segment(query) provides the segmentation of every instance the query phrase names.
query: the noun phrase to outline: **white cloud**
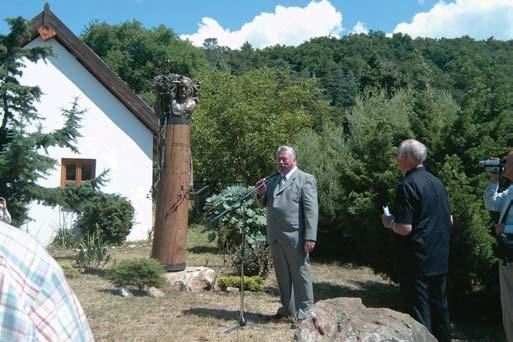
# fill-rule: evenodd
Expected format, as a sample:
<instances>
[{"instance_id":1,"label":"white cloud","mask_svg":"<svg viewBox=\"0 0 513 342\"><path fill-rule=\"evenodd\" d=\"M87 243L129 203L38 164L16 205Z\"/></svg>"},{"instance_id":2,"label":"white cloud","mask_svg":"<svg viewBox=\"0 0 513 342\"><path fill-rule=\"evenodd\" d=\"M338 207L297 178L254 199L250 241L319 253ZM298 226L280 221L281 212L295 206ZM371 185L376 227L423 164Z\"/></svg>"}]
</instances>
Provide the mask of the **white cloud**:
<instances>
[{"instance_id":1,"label":"white cloud","mask_svg":"<svg viewBox=\"0 0 513 342\"><path fill-rule=\"evenodd\" d=\"M369 30L366 24L362 22L358 21L353 28L351 32L352 33L358 34L361 33L368 34Z\"/></svg>"},{"instance_id":2,"label":"white cloud","mask_svg":"<svg viewBox=\"0 0 513 342\"><path fill-rule=\"evenodd\" d=\"M257 16L250 22L245 24L238 30L232 32L228 29L224 29L215 19L208 17L203 18L196 33L188 35L181 35L181 39L189 39L196 46L202 46L205 39L210 38L217 38L219 45L236 49L241 47L243 43L247 41L255 48L262 48L279 44L296 46L307 40L316 37L329 35L338 37L343 31L342 22L342 14L327 0L311 1L305 8L276 6L274 13L268 13L264 12Z\"/></svg>"},{"instance_id":3,"label":"white cloud","mask_svg":"<svg viewBox=\"0 0 513 342\"><path fill-rule=\"evenodd\" d=\"M486 39L492 36L497 39L506 40L513 39L513 0L456 0L455 2L447 3L440 1L428 12L424 12L416 14L411 23L401 23L397 25L393 32L396 33L400 32L408 34L413 37L452 38L459 37L467 35L475 39Z\"/></svg>"}]
</instances>

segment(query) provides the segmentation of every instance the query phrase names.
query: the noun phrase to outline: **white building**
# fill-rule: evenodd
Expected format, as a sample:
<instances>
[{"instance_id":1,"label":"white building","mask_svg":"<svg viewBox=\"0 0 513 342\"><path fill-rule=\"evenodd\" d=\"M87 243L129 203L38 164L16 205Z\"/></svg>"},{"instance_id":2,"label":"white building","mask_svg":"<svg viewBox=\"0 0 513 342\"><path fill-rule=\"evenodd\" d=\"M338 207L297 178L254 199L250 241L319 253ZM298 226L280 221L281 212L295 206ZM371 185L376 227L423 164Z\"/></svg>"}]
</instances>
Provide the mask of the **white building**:
<instances>
[{"instance_id":1,"label":"white building","mask_svg":"<svg viewBox=\"0 0 513 342\"><path fill-rule=\"evenodd\" d=\"M77 97L79 109L85 110L82 119L78 144L79 154L64 148L52 148L48 150L49 156L58 161L59 165L39 184L45 187L63 187L67 184L78 184L85 180L93 178L105 170L109 170L109 181L101 190L108 193L116 193L128 198L135 209L135 223L127 240L138 240L147 239L152 228L152 201L149 195L152 183L152 170L153 138L157 128L157 121L154 111L137 96L102 62L100 58L66 27L50 10L47 4L44 11L31 21L31 40L25 43L26 48L40 45L51 46L56 56L37 63L28 62L20 83L26 85L39 86L44 94L36 107L39 114L44 117L44 129L48 131L62 127L63 121L61 108L70 109L73 101ZM34 203L30 207L29 216L33 219L21 227L45 246L49 243L58 229L62 227L69 227L70 219L64 208L53 208Z\"/></svg>"}]
</instances>

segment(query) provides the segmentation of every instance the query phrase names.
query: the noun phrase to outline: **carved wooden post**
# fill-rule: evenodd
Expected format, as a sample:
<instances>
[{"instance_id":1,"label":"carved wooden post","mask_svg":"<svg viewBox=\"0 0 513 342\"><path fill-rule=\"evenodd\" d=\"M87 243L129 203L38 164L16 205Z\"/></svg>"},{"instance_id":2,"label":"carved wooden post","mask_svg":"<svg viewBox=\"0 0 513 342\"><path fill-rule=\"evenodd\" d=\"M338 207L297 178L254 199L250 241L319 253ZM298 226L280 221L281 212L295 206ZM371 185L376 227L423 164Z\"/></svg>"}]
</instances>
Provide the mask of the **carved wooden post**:
<instances>
[{"instance_id":1,"label":"carved wooden post","mask_svg":"<svg viewBox=\"0 0 513 342\"><path fill-rule=\"evenodd\" d=\"M156 111L160 119L159 144L159 166L156 184L157 196L156 213L153 242L151 257L159 260L162 265L169 271L180 271L185 269L186 265L187 232L188 228L189 190L191 179L190 119L197 102L199 93L199 84L183 76L172 74L156 77L155 86L157 95L156 106Z\"/></svg>"}]
</instances>

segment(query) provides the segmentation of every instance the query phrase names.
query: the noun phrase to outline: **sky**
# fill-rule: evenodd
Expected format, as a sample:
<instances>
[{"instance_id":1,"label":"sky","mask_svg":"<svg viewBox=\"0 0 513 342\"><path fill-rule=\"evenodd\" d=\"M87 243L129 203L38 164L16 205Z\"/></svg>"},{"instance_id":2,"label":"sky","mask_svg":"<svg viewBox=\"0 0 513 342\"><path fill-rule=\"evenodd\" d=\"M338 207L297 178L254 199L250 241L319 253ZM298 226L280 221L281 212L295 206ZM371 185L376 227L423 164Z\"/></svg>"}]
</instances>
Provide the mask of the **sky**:
<instances>
[{"instance_id":1,"label":"sky","mask_svg":"<svg viewBox=\"0 0 513 342\"><path fill-rule=\"evenodd\" d=\"M325 36L339 37L344 35L374 31L382 31L389 35L400 32L414 37L453 38L466 35L478 40L492 38L502 40L513 40L513 0L296 0L89 0L0 0L0 20L19 16L30 19L42 11L45 2L49 3L51 9L76 35L80 35L93 21L104 22L112 25L134 20L141 22L148 29L163 25L170 28L183 39L189 39L195 46L202 46L205 38L217 38L219 44L236 50L246 41L257 49L278 44L296 46L314 37ZM0 24L0 34L7 34L9 30L7 23L2 20Z\"/></svg>"}]
</instances>

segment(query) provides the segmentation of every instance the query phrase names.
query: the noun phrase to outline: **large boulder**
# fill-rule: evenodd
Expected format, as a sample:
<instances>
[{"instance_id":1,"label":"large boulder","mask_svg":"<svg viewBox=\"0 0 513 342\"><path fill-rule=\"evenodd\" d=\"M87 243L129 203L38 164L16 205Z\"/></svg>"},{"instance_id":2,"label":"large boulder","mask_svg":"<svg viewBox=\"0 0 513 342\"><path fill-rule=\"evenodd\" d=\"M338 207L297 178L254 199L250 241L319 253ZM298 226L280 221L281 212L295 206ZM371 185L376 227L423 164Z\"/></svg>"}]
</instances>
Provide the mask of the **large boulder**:
<instances>
[{"instance_id":1,"label":"large boulder","mask_svg":"<svg viewBox=\"0 0 513 342\"><path fill-rule=\"evenodd\" d=\"M317 302L312 307L308 314L306 319L302 321L294 335L294 340L303 342L318 341L410 341L420 342L437 341L422 324L416 321L409 315L385 308L367 308L362 302L360 298L335 298Z\"/></svg>"},{"instance_id":2,"label":"large boulder","mask_svg":"<svg viewBox=\"0 0 513 342\"><path fill-rule=\"evenodd\" d=\"M169 272L164 275L168 289L173 290L199 292L212 289L215 278L215 272L213 269L206 267L187 267L185 270L177 272Z\"/></svg>"}]
</instances>

